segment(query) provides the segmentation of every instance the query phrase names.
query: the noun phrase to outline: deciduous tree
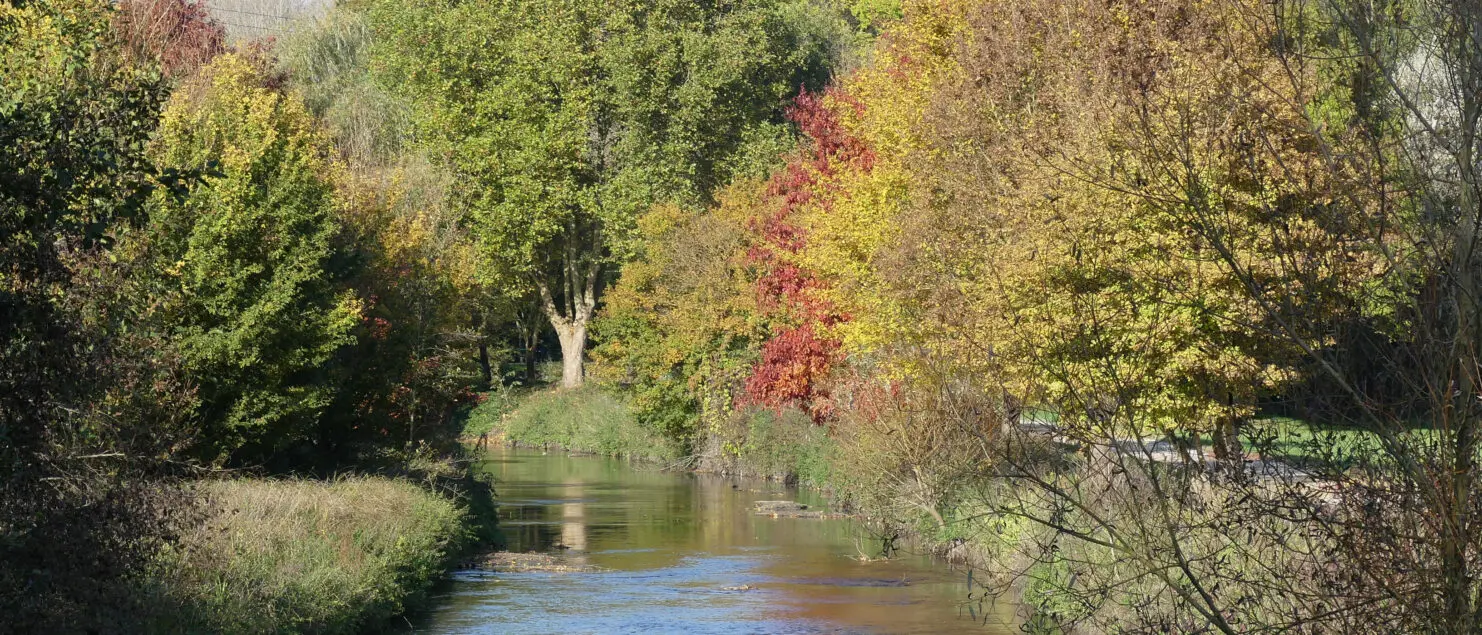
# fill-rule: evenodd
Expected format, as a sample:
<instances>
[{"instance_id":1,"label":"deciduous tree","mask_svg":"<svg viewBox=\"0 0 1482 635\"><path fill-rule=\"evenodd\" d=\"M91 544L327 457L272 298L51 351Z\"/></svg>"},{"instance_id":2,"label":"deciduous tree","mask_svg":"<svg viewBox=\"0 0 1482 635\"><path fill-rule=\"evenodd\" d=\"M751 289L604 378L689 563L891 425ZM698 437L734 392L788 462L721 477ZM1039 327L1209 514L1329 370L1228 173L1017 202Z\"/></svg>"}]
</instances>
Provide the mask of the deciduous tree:
<instances>
[{"instance_id":1,"label":"deciduous tree","mask_svg":"<svg viewBox=\"0 0 1482 635\"><path fill-rule=\"evenodd\" d=\"M778 3L762 0L706 5L683 2L572 2L565 0L511 0L453 3L428 0L411 3L379 3L370 9L371 22L384 43L377 67L386 84L424 97L418 113L422 138L458 174L457 202L465 207L486 261L485 278L516 295L532 289L560 338L564 359L563 386L580 385L588 330L603 282L633 251L635 219L655 203L670 201L692 208L709 202L715 188L728 181L744 145L767 141L786 132L780 125L783 98L826 77L829 42L815 41L782 19Z\"/></svg>"}]
</instances>

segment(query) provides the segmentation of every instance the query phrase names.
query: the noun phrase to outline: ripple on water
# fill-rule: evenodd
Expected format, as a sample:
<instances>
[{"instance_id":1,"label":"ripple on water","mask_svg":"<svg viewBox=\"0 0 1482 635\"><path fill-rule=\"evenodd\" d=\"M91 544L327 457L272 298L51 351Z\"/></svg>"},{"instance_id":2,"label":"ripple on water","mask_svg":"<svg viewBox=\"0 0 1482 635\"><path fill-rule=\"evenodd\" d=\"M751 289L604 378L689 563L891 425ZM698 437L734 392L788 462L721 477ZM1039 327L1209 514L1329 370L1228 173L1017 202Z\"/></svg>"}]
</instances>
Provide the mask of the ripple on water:
<instances>
[{"instance_id":1,"label":"ripple on water","mask_svg":"<svg viewBox=\"0 0 1482 635\"><path fill-rule=\"evenodd\" d=\"M986 626L958 616L958 600L964 598L963 576L917 556L864 563L857 559L880 541L847 520L759 518L750 507L758 499L794 499L813 508L827 508L827 501L814 494L722 479L636 470L621 461L506 451L482 467L498 479L498 491L507 496L499 512L513 551L542 550L560 544L563 560L606 569L600 573L545 573L457 572L429 612L419 617L416 630L437 633L681 633L685 635L762 633L964 633L1000 635L1018 631L1003 621Z\"/></svg>"}]
</instances>

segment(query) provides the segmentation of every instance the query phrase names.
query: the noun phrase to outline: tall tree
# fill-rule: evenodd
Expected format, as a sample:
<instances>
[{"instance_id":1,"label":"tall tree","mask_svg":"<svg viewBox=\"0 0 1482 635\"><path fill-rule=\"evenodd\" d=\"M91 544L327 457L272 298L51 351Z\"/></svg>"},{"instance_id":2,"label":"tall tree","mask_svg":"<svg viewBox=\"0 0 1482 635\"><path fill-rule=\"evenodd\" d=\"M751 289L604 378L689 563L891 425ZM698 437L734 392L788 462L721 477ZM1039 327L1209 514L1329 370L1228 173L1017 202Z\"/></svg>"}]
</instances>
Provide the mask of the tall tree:
<instances>
[{"instance_id":1,"label":"tall tree","mask_svg":"<svg viewBox=\"0 0 1482 635\"><path fill-rule=\"evenodd\" d=\"M742 0L720 3L546 0L419 1L374 3L368 14L381 44L373 66L387 85L422 97L417 114L421 138L458 173L458 196L483 252L485 278L512 295L532 290L562 342L564 387L581 385L587 332L603 282L632 252L635 218L657 202L670 201L693 208L709 203L716 187L728 182L749 147L777 147L776 139L788 135L781 113L787 96L825 79L834 47L814 26L784 17L799 14L774 0Z\"/></svg>"},{"instance_id":2,"label":"tall tree","mask_svg":"<svg viewBox=\"0 0 1482 635\"><path fill-rule=\"evenodd\" d=\"M305 436L332 396L323 366L337 349L351 341L350 331L359 321L362 305L342 284L353 270L336 216L335 169L328 155L328 143L300 101L265 84L263 72L251 59L234 54L220 57L174 95L164 113L154 151L160 165L182 170L205 169L215 172L182 199L157 194L151 201L149 225L121 236L122 257L136 259L140 324L169 335L170 344L199 383L202 421L207 425L206 458L264 457Z\"/></svg>"}]
</instances>

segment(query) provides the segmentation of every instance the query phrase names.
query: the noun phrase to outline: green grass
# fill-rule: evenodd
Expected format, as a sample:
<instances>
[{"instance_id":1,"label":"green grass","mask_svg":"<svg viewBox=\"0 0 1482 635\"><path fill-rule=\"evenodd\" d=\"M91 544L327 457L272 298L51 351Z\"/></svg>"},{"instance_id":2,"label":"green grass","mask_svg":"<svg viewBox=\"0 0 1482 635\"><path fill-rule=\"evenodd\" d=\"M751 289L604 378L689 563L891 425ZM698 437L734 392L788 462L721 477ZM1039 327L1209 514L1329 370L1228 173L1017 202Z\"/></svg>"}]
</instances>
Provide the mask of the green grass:
<instances>
[{"instance_id":1,"label":"green grass","mask_svg":"<svg viewBox=\"0 0 1482 635\"><path fill-rule=\"evenodd\" d=\"M833 462L838 459L835 442L829 438L826 428L814 424L805 413L794 410L777 411L763 408L736 414L744 425L745 441L729 443L725 451L734 457L740 472L751 473L782 481L795 481L825 487L831 484L835 470Z\"/></svg>"},{"instance_id":2,"label":"green grass","mask_svg":"<svg viewBox=\"0 0 1482 635\"><path fill-rule=\"evenodd\" d=\"M499 386L491 390L480 394L481 401L468 413L460 436L465 439L476 439L485 434L490 434L502 429L501 423L521 405L532 393L530 389L506 386Z\"/></svg>"},{"instance_id":3,"label":"green grass","mask_svg":"<svg viewBox=\"0 0 1482 635\"><path fill-rule=\"evenodd\" d=\"M152 632L287 633L356 633L384 629L390 620L418 602L471 537L464 512L451 500L404 481L372 477L349 477L331 481L244 479L209 482L201 485L215 512L195 531L183 537L178 546L163 554L152 577L164 602L173 608L151 628Z\"/></svg>"},{"instance_id":4,"label":"green grass","mask_svg":"<svg viewBox=\"0 0 1482 635\"><path fill-rule=\"evenodd\" d=\"M488 398L471 412L464 430L465 437L476 437L485 432L501 434L505 441L532 446L554 446L574 451L635 458L662 460L675 458L678 453L673 443L641 425L619 399L597 387L591 385L578 389L541 391L508 398Z\"/></svg>"},{"instance_id":5,"label":"green grass","mask_svg":"<svg viewBox=\"0 0 1482 635\"><path fill-rule=\"evenodd\" d=\"M1249 450L1263 450L1272 457L1299 463L1318 461L1331 462L1345 462L1359 456L1374 456L1383 451L1377 435L1367 430L1324 426L1297 419L1282 417L1273 417L1252 422L1241 431L1242 444Z\"/></svg>"}]
</instances>

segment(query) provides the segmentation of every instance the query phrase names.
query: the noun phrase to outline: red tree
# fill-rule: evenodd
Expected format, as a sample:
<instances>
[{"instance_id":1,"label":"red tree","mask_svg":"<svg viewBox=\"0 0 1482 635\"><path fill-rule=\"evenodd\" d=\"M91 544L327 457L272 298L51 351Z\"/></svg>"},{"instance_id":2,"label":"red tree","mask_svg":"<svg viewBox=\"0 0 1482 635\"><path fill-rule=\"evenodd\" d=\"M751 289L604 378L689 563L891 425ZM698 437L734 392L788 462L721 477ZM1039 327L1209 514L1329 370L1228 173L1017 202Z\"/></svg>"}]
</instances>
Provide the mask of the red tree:
<instances>
[{"instance_id":1,"label":"red tree","mask_svg":"<svg viewBox=\"0 0 1482 635\"><path fill-rule=\"evenodd\" d=\"M771 178L767 195L778 203L774 212L751 221L751 229L759 241L747 254L748 263L759 270L756 288L761 308L782 324L762 347L761 357L746 384L746 397L753 402L772 407L795 406L809 411L818 422L829 415L823 382L837 360L840 343L827 332L846 318L817 293L824 284L811 272L798 265L795 257L806 245L806 231L795 222L794 215L807 204L829 207L832 178L844 170L870 171L875 157L860 139L848 132L834 107L863 107L849 96L832 89L824 95L801 93L787 114L809 141L808 149Z\"/></svg>"}]
</instances>

